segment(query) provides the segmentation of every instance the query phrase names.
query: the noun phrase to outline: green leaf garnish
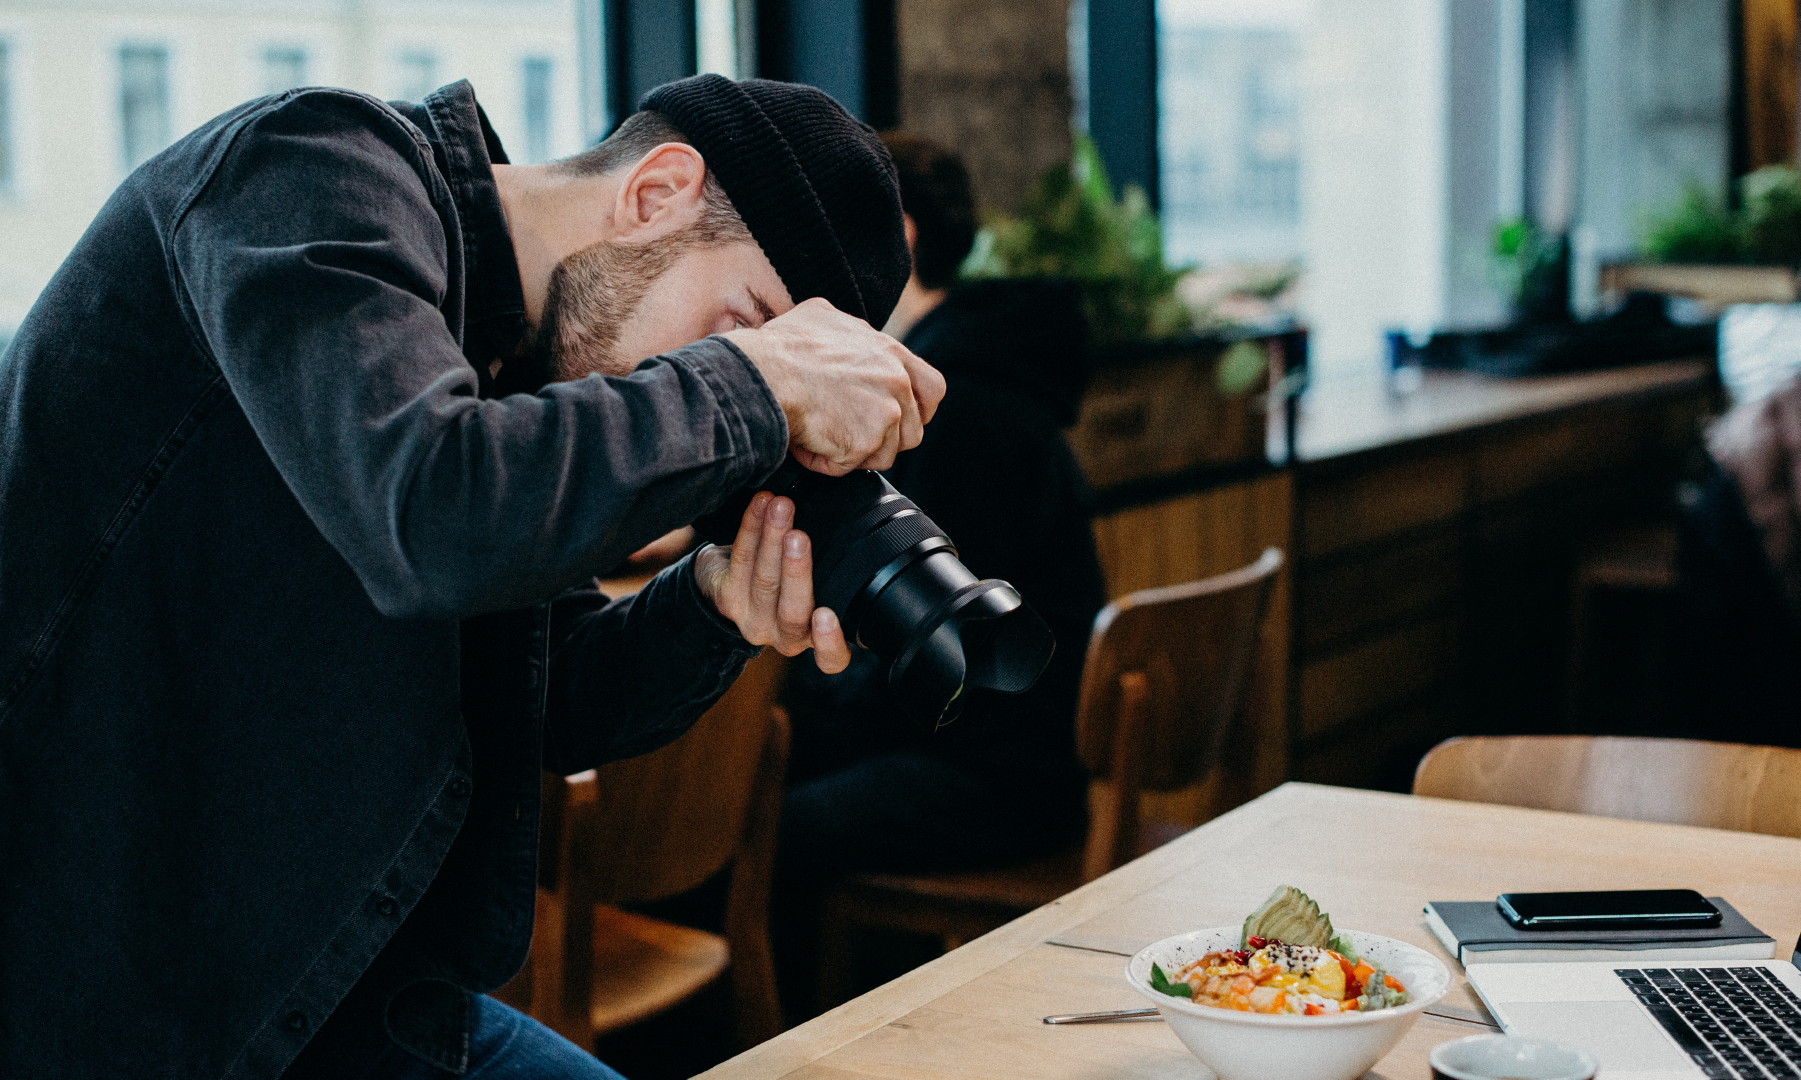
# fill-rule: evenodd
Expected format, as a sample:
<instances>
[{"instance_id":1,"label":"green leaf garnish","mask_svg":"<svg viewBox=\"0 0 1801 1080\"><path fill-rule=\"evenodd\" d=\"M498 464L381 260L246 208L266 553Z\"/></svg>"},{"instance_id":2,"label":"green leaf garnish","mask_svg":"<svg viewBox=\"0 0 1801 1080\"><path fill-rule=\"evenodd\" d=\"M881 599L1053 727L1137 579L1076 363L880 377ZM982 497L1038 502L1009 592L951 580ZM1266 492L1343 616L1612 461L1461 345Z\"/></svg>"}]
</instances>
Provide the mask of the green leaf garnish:
<instances>
[{"instance_id":1,"label":"green leaf garnish","mask_svg":"<svg viewBox=\"0 0 1801 1080\"><path fill-rule=\"evenodd\" d=\"M1153 962L1150 982L1153 990L1172 996L1187 998L1192 998L1192 988L1186 983L1171 983L1159 965Z\"/></svg>"}]
</instances>

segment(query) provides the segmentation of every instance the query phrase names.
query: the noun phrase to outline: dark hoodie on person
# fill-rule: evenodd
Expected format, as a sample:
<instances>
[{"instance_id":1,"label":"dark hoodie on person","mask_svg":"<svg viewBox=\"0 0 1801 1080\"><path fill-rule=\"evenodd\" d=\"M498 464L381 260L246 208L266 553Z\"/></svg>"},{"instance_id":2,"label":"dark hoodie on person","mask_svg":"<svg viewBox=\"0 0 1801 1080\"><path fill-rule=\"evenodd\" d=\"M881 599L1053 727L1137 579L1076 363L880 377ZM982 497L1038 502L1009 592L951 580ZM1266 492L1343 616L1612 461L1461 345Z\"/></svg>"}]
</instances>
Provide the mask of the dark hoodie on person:
<instances>
[{"instance_id":1,"label":"dark hoodie on person","mask_svg":"<svg viewBox=\"0 0 1801 1080\"><path fill-rule=\"evenodd\" d=\"M1058 644L1048 667L1034 688L1019 696L973 689L960 719L933 733L896 714L882 686L882 669L870 654L860 651L848 672L831 677L797 664L789 695L797 726L795 771L800 777L866 754L905 748L983 768L1064 780L1081 774L1072 731L1087 636L1107 597L1085 507L1085 482L1060 430L1074 423L1087 380L1086 335L1077 289L1067 282L1026 279L960 284L905 337L904 344L943 373L948 390L919 447L899 455L888 479L949 534L966 566L978 576L1007 579L1048 623Z\"/></svg>"}]
</instances>

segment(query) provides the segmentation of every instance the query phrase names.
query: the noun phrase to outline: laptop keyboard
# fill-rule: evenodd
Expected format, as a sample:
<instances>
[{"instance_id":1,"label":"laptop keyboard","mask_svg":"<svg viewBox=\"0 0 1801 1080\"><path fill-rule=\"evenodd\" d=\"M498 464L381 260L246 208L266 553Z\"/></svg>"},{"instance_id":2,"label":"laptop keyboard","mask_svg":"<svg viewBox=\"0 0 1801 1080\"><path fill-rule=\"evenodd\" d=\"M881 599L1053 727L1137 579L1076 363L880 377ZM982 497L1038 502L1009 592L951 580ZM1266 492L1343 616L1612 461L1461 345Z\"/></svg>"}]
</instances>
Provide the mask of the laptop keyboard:
<instances>
[{"instance_id":1,"label":"laptop keyboard","mask_svg":"<svg viewBox=\"0 0 1801 1080\"><path fill-rule=\"evenodd\" d=\"M1706 1075L1719 1080L1801 1080L1801 998L1761 967L1615 969L1617 975Z\"/></svg>"}]
</instances>

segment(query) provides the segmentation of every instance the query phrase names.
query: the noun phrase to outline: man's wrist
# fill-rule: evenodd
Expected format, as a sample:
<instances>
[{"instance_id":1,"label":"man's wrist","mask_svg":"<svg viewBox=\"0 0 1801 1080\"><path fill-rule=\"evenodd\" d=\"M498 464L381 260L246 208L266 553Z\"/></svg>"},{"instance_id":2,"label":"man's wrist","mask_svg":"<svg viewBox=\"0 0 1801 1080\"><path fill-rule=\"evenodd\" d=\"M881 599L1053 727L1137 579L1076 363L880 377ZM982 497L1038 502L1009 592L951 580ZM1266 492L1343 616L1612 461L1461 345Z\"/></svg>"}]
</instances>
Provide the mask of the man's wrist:
<instances>
[{"instance_id":1,"label":"man's wrist","mask_svg":"<svg viewBox=\"0 0 1801 1080\"><path fill-rule=\"evenodd\" d=\"M791 432L798 418L792 386L792 366L781 350L772 346L769 331L748 327L731 331L718 336L735 348L756 371L783 412Z\"/></svg>"},{"instance_id":2,"label":"man's wrist","mask_svg":"<svg viewBox=\"0 0 1801 1080\"><path fill-rule=\"evenodd\" d=\"M774 469L786 455L792 438L794 421L786 400L771 381L768 373L744 347L736 336L742 334L754 334L758 331L746 330L710 336L704 343L717 343L738 362L738 371L729 376L729 382L739 389L738 397L756 395L759 416L775 422L747 425L746 431L753 439L779 424L779 447L772 439L766 451L775 455L767 463L768 468L756 473L757 480ZM717 370L707 373L714 379L728 379L727 373ZM757 444L756 454L761 460L765 455L765 447Z\"/></svg>"},{"instance_id":3,"label":"man's wrist","mask_svg":"<svg viewBox=\"0 0 1801 1080\"><path fill-rule=\"evenodd\" d=\"M737 644L746 644L736 624L721 613L715 599L724 583L724 575L729 572L729 565L723 557L727 550L709 542L690 554L671 568L686 579L686 588L689 599L703 612L711 626L728 636Z\"/></svg>"}]
</instances>

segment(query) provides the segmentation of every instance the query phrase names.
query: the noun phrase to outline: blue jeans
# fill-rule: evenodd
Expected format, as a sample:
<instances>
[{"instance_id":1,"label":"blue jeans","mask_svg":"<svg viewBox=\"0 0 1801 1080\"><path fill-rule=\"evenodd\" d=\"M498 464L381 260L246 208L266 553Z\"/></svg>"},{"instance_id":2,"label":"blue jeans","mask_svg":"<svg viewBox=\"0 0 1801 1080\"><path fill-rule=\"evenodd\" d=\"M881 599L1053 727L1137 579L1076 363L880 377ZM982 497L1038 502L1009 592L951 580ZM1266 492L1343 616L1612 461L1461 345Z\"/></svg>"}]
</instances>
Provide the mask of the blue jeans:
<instances>
[{"instance_id":1,"label":"blue jeans","mask_svg":"<svg viewBox=\"0 0 1801 1080\"><path fill-rule=\"evenodd\" d=\"M460 1080L623 1080L621 1075L541 1023L484 994L476 998L476 1016L471 1040L469 1066ZM383 1043L363 1071L338 1073L346 1080L446 1080L455 1075L426 1063L384 1038Z\"/></svg>"}]
</instances>

